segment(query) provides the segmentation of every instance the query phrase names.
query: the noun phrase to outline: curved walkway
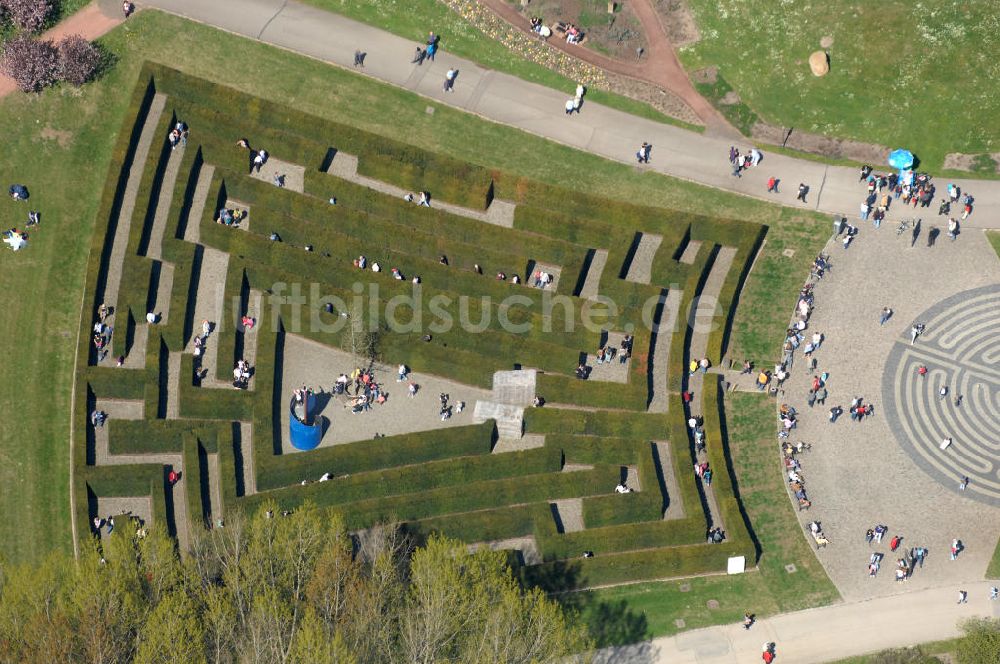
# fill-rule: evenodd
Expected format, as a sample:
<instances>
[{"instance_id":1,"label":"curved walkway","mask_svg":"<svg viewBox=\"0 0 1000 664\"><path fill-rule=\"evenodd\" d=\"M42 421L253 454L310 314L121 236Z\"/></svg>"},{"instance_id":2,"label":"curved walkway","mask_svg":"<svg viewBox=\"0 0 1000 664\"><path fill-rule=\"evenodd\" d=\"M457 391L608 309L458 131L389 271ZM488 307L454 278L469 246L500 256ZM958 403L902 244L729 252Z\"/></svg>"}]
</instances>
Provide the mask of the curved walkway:
<instances>
[{"instance_id":1,"label":"curved walkway","mask_svg":"<svg viewBox=\"0 0 1000 664\"><path fill-rule=\"evenodd\" d=\"M959 587L968 592L968 603L957 605L958 587L935 588L905 595L853 603L845 603L761 619L747 632L740 623L695 630L630 646L601 650L595 660L596 664L761 664L761 643L767 641L776 643L776 661L783 663L808 664L834 661L846 657L960 636L959 621L976 616L1000 616L1000 602L988 600L989 583L980 582Z\"/></svg>"},{"instance_id":2,"label":"curved walkway","mask_svg":"<svg viewBox=\"0 0 1000 664\"><path fill-rule=\"evenodd\" d=\"M722 135L738 137L739 133L710 103L695 90L680 62L650 0L632 0L630 7L641 23L646 40L644 58L641 62L633 63L623 62L582 47L572 45L555 36L545 42L550 46L607 71L652 83L673 93L687 104L708 129ZM505 0L479 0L506 21L526 33L533 34L528 19Z\"/></svg>"},{"instance_id":3,"label":"curved walkway","mask_svg":"<svg viewBox=\"0 0 1000 664\"><path fill-rule=\"evenodd\" d=\"M565 97L573 91L558 91L483 67L447 52L447 41L435 61L420 67L412 64L413 41L293 0L218 0L208 3L197 0L146 0L141 3L234 33L352 70L355 50L366 51L364 74L495 121L619 162L634 163L634 152L644 140L653 144L653 159L648 168L670 176L788 206L840 214L856 219L863 193L856 169L766 153L762 165L735 179L727 160L731 139L704 135L586 102L579 114L567 117L564 112ZM964 227L1000 228L1000 181L951 180L976 197L977 209ZM455 67L462 72L451 94L441 91L446 69ZM781 193L768 195L766 183L770 175L782 179ZM887 222L912 215L913 211L896 205L889 212ZM799 182L810 186L806 204L795 201Z\"/></svg>"}]
</instances>

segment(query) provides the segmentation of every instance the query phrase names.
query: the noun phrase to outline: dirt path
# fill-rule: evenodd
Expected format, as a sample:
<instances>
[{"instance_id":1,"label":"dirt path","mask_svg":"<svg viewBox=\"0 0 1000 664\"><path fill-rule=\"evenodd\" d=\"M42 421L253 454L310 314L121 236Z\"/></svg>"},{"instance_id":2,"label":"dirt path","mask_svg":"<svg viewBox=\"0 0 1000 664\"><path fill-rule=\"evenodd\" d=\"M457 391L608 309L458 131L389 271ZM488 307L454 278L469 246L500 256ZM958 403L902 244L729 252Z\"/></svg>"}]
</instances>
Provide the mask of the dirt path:
<instances>
[{"instance_id":1,"label":"dirt path","mask_svg":"<svg viewBox=\"0 0 1000 664\"><path fill-rule=\"evenodd\" d=\"M42 39L51 40L56 42L69 35L79 35L89 40L93 40L105 34L122 23L124 17L120 13L121 3L118 3L118 14L106 13L100 8L97 2L93 2L41 35ZM18 90L15 80L0 74L0 98Z\"/></svg>"},{"instance_id":2,"label":"dirt path","mask_svg":"<svg viewBox=\"0 0 1000 664\"><path fill-rule=\"evenodd\" d=\"M607 57L585 48L568 44L555 35L546 41L549 45L588 63L610 72L649 82L674 94L687 104L711 133L735 136L741 135L710 103L696 91L676 56L672 45L650 0L632 0L630 6L640 21L647 40L644 59L641 63L627 63ZM528 18L521 14L504 0L479 0L511 25L532 35Z\"/></svg>"}]
</instances>

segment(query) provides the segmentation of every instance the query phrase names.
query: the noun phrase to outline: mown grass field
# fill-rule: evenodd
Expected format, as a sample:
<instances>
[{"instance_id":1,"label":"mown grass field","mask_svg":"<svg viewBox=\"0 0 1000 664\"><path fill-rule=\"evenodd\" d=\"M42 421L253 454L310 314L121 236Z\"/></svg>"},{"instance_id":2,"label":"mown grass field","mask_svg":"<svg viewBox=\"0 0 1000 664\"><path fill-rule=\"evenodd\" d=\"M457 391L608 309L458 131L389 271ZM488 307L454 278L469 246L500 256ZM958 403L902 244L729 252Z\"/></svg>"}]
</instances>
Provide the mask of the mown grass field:
<instances>
[{"instance_id":1,"label":"mown grass field","mask_svg":"<svg viewBox=\"0 0 1000 664\"><path fill-rule=\"evenodd\" d=\"M699 27L702 40L682 50L680 57L689 71L716 64L721 76L764 121L802 131L911 149L921 160L921 168L941 169L945 155L951 152L974 153L994 152L1000 149L1000 100L992 84L1000 73L1000 17L994 0L925 0L916 4L902 0L890 0L874 4L835 2L775 2L768 0L691 0L690 4ZM830 73L820 79L813 76L806 61L825 35L833 38Z\"/></svg>"}]
</instances>

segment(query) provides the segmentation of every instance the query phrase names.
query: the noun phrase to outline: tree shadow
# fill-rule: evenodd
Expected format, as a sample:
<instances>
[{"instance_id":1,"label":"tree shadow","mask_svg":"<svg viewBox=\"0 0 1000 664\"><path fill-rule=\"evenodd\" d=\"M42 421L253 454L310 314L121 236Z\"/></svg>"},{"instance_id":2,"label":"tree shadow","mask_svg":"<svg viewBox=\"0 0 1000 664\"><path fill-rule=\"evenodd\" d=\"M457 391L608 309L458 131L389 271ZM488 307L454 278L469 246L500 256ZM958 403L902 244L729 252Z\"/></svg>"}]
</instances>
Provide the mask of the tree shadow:
<instances>
[{"instance_id":1,"label":"tree shadow","mask_svg":"<svg viewBox=\"0 0 1000 664\"><path fill-rule=\"evenodd\" d=\"M566 610L580 615L597 647L636 645L626 649L619 656L604 652L602 662L655 662L650 644L638 643L650 638L647 618L643 613L630 608L627 600L605 601L598 599L594 592L582 590L588 584L584 572L587 559L579 560L562 560L519 568L521 583L528 588L539 588L548 594Z\"/></svg>"}]
</instances>

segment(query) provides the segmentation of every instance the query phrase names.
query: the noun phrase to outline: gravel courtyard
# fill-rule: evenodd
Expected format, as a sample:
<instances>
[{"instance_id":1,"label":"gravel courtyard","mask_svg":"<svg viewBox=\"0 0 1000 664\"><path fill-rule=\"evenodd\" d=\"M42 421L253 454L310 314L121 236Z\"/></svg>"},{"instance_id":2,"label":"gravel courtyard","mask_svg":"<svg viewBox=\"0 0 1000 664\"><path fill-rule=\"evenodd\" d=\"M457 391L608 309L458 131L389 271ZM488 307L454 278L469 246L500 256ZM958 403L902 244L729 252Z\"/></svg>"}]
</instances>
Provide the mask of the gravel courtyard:
<instances>
[{"instance_id":1,"label":"gravel courtyard","mask_svg":"<svg viewBox=\"0 0 1000 664\"><path fill-rule=\"evenodd\" d=\"M894 400L909 381L927 380L912 372L897 372L895 359L887 367L887 361L900 342L908 345L911 324L924 321L929 328L913 347L934 343L933 319L922 321L922 314L955 295L1000 283L1000 263L982 231L970 229L953 242L942 232L933 247L927 244L927 223L912 247L910 232L897 236L894 222L873 230L871 223L855 222L861 233L846 251L836 238L826 245L834 268L815 288L816 303L805 338L818 331L824 335L816 371L808 371L800 348L780 402L787 402L799 411L799 423L789 439L813 443L812 450L799 456L812 509L798 513L807 538L807 523L818 519L831 543L817 554L845 599L850 601L982 579L1000 533L1000 508L958 488L961 464L935 478L915 461L919 447L904 431L898 437L899 418L886 418L887 411L916 419L933 417L920 409L929 408L930 400L885 404L883 394ZM1000 384L987 373L977 389L978 398L963 401L961 415L971 420L994 418ZM923 545L930 551L925 565L902 584L894 580L895 561L903 549ZM829 371L827 404L808 408L807 395L813 375ZM854 423L847 414L852 398L860 396L875 406L875 416ZM992 468L994 482L999 459L995 440L976 448L981 468ZM889 527L882 544L869 547L864 538L866 530L880 523ZM976 370L990 354L973 346L959 360ZM886 554L878 578L869 579L866 568L873 550ZM949 546L955 537L966 545L957 561L949 561ZM885 305L895 310L889 321L880 328L878 315ZM887 543L896 534L903 538L900 552L893 556ZM828 421L830 407L842 406L845 412L835 424ZM990 332L993 348L1000 330ZM944 380L933 373L929 380Z\"/></svg>"}]
</instances>

